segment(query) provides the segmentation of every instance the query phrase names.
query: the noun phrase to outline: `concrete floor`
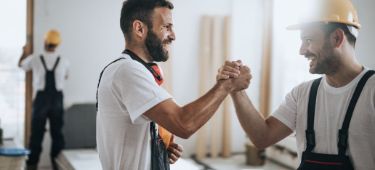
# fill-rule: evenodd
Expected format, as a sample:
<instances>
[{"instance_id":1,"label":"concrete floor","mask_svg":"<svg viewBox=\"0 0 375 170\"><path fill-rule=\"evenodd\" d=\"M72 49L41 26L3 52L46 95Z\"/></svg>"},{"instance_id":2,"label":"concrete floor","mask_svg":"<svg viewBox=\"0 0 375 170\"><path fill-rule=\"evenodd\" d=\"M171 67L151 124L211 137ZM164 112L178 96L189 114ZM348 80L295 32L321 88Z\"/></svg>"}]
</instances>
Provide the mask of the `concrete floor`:
<instances>
[{"instance_id":1,"label":"concrete floor","mask_svg":"<svg viewBox=\"0 0 375 170\"><path fill-rule=\"evenodd\" d=\"M267 160L264 166L252 166L246 165L246 158L244 154L239 154L233 156L229 158L214 158L216 159L208 158L202 160L203 163L216 170L290 170L293 168L289 168L276 163L271 161Z\"/></svg>"},{"instance_id":2,"label":"concrete floor","mask_svg":"<svg viewBox=\"0 0 375 170\"><path fill-rule=\"evenodd\" d=\"M181 159L171 166L171 170L231 170L290 170L293 168L289 168L268 160L266 162L264 166L250 166L246 165L246 158L244 154L236 154L229 158L214 158L216 159L209 158L203 159L201 162L211 168L205 168L205 166L197 164L195 161L189 158L185 158ZM65 155L69 161L76 170L87 170L87 168L93 170L97 169L101 169L100 166L99 159L96 152L94 150L90 151L79 150L75 151L65 151ZM47 166L42 166L38 168L41 170L50 170L51 168Z\"/></svg>"}]
</instances>

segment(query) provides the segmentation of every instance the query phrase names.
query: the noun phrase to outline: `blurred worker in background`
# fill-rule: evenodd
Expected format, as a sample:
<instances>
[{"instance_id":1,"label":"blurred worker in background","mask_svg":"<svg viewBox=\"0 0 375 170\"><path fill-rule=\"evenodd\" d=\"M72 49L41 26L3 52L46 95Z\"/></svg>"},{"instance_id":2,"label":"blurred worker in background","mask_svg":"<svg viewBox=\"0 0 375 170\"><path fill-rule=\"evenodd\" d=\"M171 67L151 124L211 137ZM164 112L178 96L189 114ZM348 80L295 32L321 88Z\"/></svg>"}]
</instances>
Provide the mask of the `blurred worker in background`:
<instances>
[{"instance_id":1,"label":"blurred worker in background","mask_svg":"<svg viewBox=\"0 0 375 170\"><path fill-rule=\"evenodd\" d=\"M35 54L29 55L31 51L31 46L28 44L24 46L23 53L18 64L24 71L32 71L33 78L33 82L34 98L32 108L32 113L31 134L29 142L29 148L31 152L27 161L27 168L31 170L37 169L37 167L42 149L42 143L45 131L46 121L49 120L49 127L52 143L50 155L53 168L55 170L57 169L55 159L64 147L64 138L62 133L63 121L63 87L68 75L68 64L67 60L59 55L56 51L57 47L60 45L61 41L60 33L56 30L51 30L46 33L44 41L44 52L40 54Z\"/></svg>"}]
</instances>

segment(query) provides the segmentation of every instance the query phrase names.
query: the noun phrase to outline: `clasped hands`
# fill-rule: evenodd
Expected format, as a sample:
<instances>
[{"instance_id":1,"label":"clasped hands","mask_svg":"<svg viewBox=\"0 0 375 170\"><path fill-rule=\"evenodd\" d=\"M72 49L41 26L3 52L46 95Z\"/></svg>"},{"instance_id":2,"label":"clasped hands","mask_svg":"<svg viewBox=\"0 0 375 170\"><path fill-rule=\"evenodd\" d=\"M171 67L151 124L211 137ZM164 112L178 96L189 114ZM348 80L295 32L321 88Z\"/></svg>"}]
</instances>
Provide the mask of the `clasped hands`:
<instances>
[{"instance_id":1,"label":"clasped hands","mask_svg":"<svg viewBox=\"0 0 375 170\"><path fill-rule=\"evenodd\" d=\"M230 93L243 90L248 88L250 81L252 77L250 68L242 64L243 63L239 60L235 61L226 61L222 67L218 69L218 73L216 77L217 82L221 82L225 84L225 87L227 87Z\"/></svg>"}]
</instances>

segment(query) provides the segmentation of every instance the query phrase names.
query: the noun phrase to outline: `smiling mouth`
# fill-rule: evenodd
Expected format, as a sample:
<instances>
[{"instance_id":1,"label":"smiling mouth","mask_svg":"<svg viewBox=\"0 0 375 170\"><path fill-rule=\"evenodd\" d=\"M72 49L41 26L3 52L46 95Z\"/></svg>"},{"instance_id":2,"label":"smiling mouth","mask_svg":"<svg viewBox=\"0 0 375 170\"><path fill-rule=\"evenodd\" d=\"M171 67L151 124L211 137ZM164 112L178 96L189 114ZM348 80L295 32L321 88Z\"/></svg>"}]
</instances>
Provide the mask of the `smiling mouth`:
<instances>
[{"instance_id":1,"label":"smiling mouth","mask_svg":"<svg viewBox=\"0 0 375 170\"><path fill-rule=\"evenodd\" d=\"M171 41L167 40L162 43L164 44L171 44L173 42Z\"/></svg>"},{"instance_id":2,"label":"smiling mouth","mask_svg":"<svg viewBox=\"0 0 375 170\"><path fill-rule=\"evenodd\" d=\"M171 43L163 43L163 50L166 52L170 51L171 47Z\"/></svg>"},{"instance_id":3,"label":"smiling mouth","mask_svg":"<svg viewBox=\"0 0 375 170\"><path fill-rule=\"evenodd\" d=\"M316 58L316 56L311 55L309 56L305 56L306 59L310 61L317 59Z\"/></svg>"},{"instance_id":4,"label":"smiling mouth","mask_svg":"<svg viewBox=\"0 0 375 170\"><path fill-rule=\"evenodd\" d=\"M305 56L306 59L310 61L309 66L310 64L310 68L312 66L314 61L316 61L316 56L311 55L309 56Z\"/></svg>"},{"instance_id":5,"label":"smiling mouth","mask_svg":"<svg viewBox=\"0 0 375 170\"><path fill-rule=\"evenodd\" d=\"M163 46L166 48L170 48L171 44L171 42L166 42L162 44L164 45Z\"/></svg>"}]
</instances>

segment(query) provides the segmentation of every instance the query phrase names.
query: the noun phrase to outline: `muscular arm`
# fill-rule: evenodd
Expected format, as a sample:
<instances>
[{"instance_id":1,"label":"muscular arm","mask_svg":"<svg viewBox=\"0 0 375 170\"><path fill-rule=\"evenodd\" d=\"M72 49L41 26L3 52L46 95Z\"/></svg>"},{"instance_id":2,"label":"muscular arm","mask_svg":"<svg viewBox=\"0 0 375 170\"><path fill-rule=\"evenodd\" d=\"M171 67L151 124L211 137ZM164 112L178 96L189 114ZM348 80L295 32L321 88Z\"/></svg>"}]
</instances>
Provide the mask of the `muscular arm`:
<instances>
[{"instance_id":1,"label":"muscular arm","mask_svg":"<svg viewBox=\"0 0 375 170\"><path fill-rule=\"evenodd\" d=\"M251 101L244 90L239 92L231 93L231 96L235 105L236 113L242 127L250 138L250 139L254 144L257 148L265 148L277 142L291 134L292 130L275 118L271 116L265 119L263 115L256 110Z\"/></svg>"},{"instance_id":2,"label":"muscular arm","mask_svg":"<svg viewBox=\"0 0 375 170\"><path fill-rule=\"evenodd\" d=\"M196 100L182 107L178 106L171 98L167 100L158 104L149 110L144 113L144 115L162 126L172 133L180 137L187 139L210 119L218 108L221 103L229 93L229 92L233 90L231 84L230 86L232 80L227 80L223 81L220 81L211 89L204 95Z\"/></svg>"}]
</instances>

